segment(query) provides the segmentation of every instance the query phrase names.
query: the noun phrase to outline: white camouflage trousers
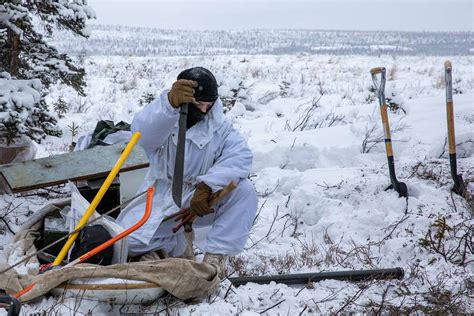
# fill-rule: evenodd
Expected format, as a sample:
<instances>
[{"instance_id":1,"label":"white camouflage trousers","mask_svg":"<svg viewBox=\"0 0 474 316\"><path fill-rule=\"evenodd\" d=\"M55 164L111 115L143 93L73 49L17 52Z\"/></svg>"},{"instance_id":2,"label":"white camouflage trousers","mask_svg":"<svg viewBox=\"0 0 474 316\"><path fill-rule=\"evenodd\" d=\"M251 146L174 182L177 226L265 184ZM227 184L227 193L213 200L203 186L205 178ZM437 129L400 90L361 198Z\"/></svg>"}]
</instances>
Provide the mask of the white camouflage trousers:
<instances>
[{"instance_id":1,"label":"white camouflage trousers","mask_svg":"<svg viewBox=\"0 0 474 316\"><path fill-rule=\"evenodd\" d=\"M242 179L239 183L237 187L226 196L214 207L214 212L205 216L196 218L193 223L193 227L197 228L210 226L205 243L200 248L204 252L228 255L236 255L242 251L248 238L257 209L257 199L255 191L251 182L247 179ZM183 229L181 229L174 235L171 229L179 223L171 220L160 225L149 244L147 245L135 238L132 234L128 236L129 252L129 256L136 256L144 253L161 249L165 250L171 257L178 257L184 253L187 243Z\"/></svg>"}]
</instances>

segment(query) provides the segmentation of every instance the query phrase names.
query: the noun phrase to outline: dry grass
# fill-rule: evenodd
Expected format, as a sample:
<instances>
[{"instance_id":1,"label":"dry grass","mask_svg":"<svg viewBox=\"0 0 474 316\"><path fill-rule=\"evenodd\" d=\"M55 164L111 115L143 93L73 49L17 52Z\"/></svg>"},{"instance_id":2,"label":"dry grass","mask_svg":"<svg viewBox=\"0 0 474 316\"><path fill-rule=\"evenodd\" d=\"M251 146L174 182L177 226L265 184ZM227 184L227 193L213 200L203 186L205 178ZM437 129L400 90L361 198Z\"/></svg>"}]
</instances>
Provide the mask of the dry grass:
<instances>
[{"instance_id":1,"label":"dry grass","mask_svg":"<svg viewBox=\"0 0 474 316\"><path fill-rule=\"evenodd\" d=\"M323 262L320 255L320 251L313 241L308 243L303 243L299 249L295 249L292 253L287 253L282 255L270 256L257 255L252 261L249 257L238 256L230 258L229 263L232 270L239 276L261 275L276 274L287 274L304 267L320 267Z\"/></svg>"},{"instance_id":2,"label":"dry grass","mask_svg":"<svg viewBox=\"0 0 474 316\"><path fill-rule=\"evenodd\" d=\"M431 160L429 161L420 161L415 164L411 169L411 174L409 178L415 177L423 180L432 181L439 187L447 185L452 182L450 174L449 166L446 165L446 163L436 160Z\"/></svg>"}]
</instances>

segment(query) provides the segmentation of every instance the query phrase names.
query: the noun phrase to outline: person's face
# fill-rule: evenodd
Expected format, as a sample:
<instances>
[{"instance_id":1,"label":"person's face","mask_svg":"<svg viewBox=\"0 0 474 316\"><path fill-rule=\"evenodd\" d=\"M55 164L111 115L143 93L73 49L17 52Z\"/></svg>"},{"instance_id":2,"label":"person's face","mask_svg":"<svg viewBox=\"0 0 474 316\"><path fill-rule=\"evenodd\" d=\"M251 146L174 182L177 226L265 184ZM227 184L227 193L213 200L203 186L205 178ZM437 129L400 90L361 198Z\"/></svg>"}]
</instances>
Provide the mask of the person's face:
<instances>
[{"instance_id":1,"label":"person's face","mask_svg":"<svg viewBox=\"0 0 474 316\"><path fill-rule=\"evenodd\" d=\"M201 112L206 113L208 113L207 112L213 104L215 102L198 101L197 100L194 104Z\"/></svg>"}]
</instances>

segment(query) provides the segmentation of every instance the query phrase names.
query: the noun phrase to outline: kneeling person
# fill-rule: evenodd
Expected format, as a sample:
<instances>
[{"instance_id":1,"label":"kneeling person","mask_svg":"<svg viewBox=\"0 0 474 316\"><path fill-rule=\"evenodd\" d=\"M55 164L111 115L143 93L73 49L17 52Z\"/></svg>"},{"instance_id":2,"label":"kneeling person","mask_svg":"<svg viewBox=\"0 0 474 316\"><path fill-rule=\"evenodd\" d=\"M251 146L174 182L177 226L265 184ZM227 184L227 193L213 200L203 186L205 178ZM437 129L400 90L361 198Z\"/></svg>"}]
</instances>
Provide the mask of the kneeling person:
<instances>
[{"instance_id":1,"label":"kneeling person","mask_svg":"<svg viewBox=\"0 0 474 316\"><path fill-rule=\"evenodd\" d=\"M222 104L218 96L216 79L210 71L201 67L196 67L185 70L179 74L171 89L163 91L158 98L146 106L134 117L131 127L132 132L141 132L142 137L139 143L144 149L151 164L140 191L151 185L156 186L152 215L146 224L129 236L129 256L137 256L153 251L162 250L173 257L180 257L193 246L188 243L182 228L175 235L172 230L177 222L171 221L162 222L164 218L179 211L172 198L172 185L177 146L179 110L183 104L188 104L187 127L185 143L185 162L183 174L183 206L199 217L192 222L195 227L211 226L202 249L205 253L204 261L216 266L220 276L223 276L227 257L240 253L246 243L257 208L257 198L251 182L247 179L252 165L252 154L245 140L233 127L230 121L224 116ZM144 201L139 199L123 210L118 219L119 223L126 228L134 224L143 215ZM209 202L210 195L222 189L232 182L238 184L236 188L225 196L211 209Z\"/></svg>"}]
</instances>

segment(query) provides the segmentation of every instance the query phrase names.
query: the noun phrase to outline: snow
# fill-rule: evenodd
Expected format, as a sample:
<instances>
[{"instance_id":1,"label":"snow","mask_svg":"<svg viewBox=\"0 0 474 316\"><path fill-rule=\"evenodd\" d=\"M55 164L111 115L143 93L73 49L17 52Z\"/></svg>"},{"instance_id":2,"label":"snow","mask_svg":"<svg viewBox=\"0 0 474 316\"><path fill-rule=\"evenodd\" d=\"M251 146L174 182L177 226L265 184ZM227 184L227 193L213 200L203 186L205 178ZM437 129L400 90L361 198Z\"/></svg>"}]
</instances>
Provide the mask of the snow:
<instances>
[{"instance_id":1,"label":"snow","mask_svg":"<svg viewBox=\"0 0 474 316\"><path fill-rule=\"evenodd\" d=\"M320 54L341 55L364 54L376 56L385 55L408 56L412 55L443 56L472 55L472 48L473 36L472 32L405 32L393 31L385 32L373 31L367 32L332 30L316 30L284 29L264 30L258 29L248 30L211 30L203 31L186 29L180 30L174 30L118 25L91 25L90 29L94 45L90 45L89 40L77 38L68 32L57 34L54 38L54 45L60 50L77 55L85 52L89 55L147 56L151 57L162 56L206 56L239 54L274 54L278 55L293 54Z\"/></svg>"},{"instance_id":2,"label":"snow","mask_svg":"<svg viewBox=\"0 0 474 316\"><path fill-rule=\"evenodd\" d=\"M424 306L426 312L474 313L474 305L468 294L468 283L474 276L473 253L467 249L462 266L455 262L462 259L460 250L447 259L431 248L423 246L423 240L435 235L443 217L450 228L440 240L447 249L455 249L464 236L472 237L472 206L450 191L452 184L447 153L443 61L449 58L453 64L453 79L459 79L454 105L458 151L458 172L474 183L474 145L473 115L474 81L471 56L411 56L247 55L229 56L155 57L94 56L84 59L87 73L87 98L78 98L69 87L53 86L46 100L51 104L61 96L70 106L70 111L57 122L64 133L63 139L49 137L37 148L41 156L64 152L74 137L68 127L74 122L81 132L92 130L99 119L130 120L141 106L139 101L145 92L156 95L170 85L181 70L196 65L208 67L220 82L220 95L236 102L227 114L246 138L255 156L250 177L259 196L259 210L245 251L228 263L228 270L233 276L401 267L405 270L405 279L356 283L328 280L303 288L273 283L266 285L249 284L228 290L230 283L224 280L218 293L196 304L167 301L171 314L255 315L275 305L266 314L326 314L339 312L375 313L382 303L385 312L419 310ZM363 140L373 127L373 137L382 135L378 101L371 90L370 69L378 66L387 67L387 97L391 97L406 110L388 113L392 130L401 127L392 137L397 178L408 185L409 199L400 198L394 190L385 190L390 183L383 141L364 153L362 149ZM48 311L68 314L73 312L105 314L155 312L167 308L164 301L148 306L121 306L69 299L45 298L24 306L25 312ZM1 209L6 209L10 203L21 206L6 217L15 231L25 219L25 214L38 209L49 200L42 197L16 195L1 197ZM11 234L7 230L0 237L0 245L7 244Z\"/></svg>"},{"instance_id":3,"label":"snow","mask_svg":"<svg viewBox=\"0 0 474 316\"><path fill-rule=\"evenodd\" d=\"M37 124L47 128L47 122L44 122L46 113L42 107L42 95L41 97L42 87L41 83L38 79L24 80L17 80L9 78L9 75L3 75L0 79L0 110L2 114L0 116L0 126L2 142L8 144L21 142L21 137L26 134L38 140L43 139L44 131L37 128ZM13 130L18 132L13 132L13 136L4 135L8 129Z\"/></svg>"},{"instance_id":4,"label":"snow","mask_svg":"<svg viewBox=\"0 0 474 316\"><path fill-rule=\"evenodd\" d=\"M13 80L0 78L0 96L2 96L2 99L7 100L7 103L1 103L6 104L6 108L14 108L14 106L20 108L25 107L30 108L41 99L40 91L42 87L40 82L36 79L30 80Z\"/></svg>"},{"instance_id":5,"label":"snow","mask_svg":"<svg viewBox=\"0 0 474 316\"><path fill-rule=\"evenodd\" d=\"M17 20L25 18L27 15L27 9L20 5L9 4L5 5L3 3L0 7L0 24L6 26L10 29L17 34L21 35L23 34L23 30L14 24Z\"/></svg>"}]
</instances>

